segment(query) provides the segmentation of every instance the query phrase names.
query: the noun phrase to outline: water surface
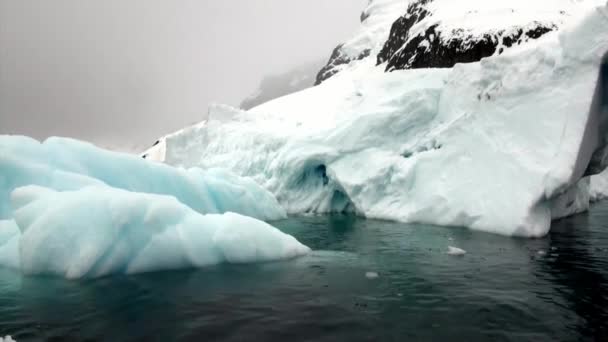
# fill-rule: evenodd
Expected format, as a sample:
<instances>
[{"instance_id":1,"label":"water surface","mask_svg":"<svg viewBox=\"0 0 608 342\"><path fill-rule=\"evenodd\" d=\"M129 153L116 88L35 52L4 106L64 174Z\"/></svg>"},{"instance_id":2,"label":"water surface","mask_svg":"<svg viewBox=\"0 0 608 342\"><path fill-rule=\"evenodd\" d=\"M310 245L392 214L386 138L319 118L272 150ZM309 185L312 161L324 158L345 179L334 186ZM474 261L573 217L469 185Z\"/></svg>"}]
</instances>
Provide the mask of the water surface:
<instances>
[{"instance_id":1,"label":"water surface","mask_svg":"<svg viewBox=\"0 0 608 342\"><path fill-rule=\"evenodd\" d=\"M0 335L10 334L18 341L64 340L143 341L169 340L192 341L385 341L425 340L500 341L608 341L608 202L594 206L590 213L555 222L550 235L542 239L514 239L461 229L368 220L346 216L297 217L273 223L315 250L310 256L290 261L252 265L226 265L197 270L108 277L96 280L74 281L44 277L22 277L8 270L0 270ZM449 245L467 250L462 258L446 254Z\"/></svg>"}]
</instances>

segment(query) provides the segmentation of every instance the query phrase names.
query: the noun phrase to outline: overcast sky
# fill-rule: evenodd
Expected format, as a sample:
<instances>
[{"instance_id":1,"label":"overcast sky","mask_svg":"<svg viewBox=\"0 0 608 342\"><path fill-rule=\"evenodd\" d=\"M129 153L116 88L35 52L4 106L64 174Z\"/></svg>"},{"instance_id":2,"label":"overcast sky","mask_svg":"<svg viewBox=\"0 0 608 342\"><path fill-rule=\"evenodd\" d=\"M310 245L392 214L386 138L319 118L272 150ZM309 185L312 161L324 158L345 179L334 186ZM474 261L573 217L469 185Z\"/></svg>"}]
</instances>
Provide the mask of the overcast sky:
<instances>
[{"instance_id":1,"label":"overcast sky","mask_svg":"<svg viewBox=\"0 0 608 342\"><path fill-rule=\"evenodd\" d=\"M237 105L254 90L265 74L280 72L318 58L328 58L334 46L351 35L359 23L359 15L367 0L46 0L0 0L0 134L25 134L41 139L53 135L69 136L92 141L107 146L130 149L151 144L157 137L204 118L209 103L217 102Z\"/></svg>"}]
</instances>

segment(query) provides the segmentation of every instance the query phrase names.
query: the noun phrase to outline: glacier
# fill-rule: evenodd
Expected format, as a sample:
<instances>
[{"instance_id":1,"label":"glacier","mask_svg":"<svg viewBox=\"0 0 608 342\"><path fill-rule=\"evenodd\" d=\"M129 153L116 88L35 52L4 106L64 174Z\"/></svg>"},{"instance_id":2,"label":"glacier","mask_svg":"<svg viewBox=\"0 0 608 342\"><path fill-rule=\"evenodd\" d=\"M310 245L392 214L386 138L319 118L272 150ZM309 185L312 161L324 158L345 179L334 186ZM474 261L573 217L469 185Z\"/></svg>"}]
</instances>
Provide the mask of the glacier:
<instances>
[{"instance_id":1,"label":"glacier","mask_svg":"<svg viewBox=\"0 0 608 342\"><path fill-rule=\"evenodd\" d=\"M198 267L222 263L239 263L285 259L308 253L309 249L291 236L283 233L263 221L281 219L287 215L273 195L253 181L222 169L178 168L147 161L137 156L107 151L88 143L66 138L50 138L41 143L31 138L20 136L0 136L0 266L16 269L25 274L50 274L73 278L97 277L115 273L136 273L170 269Z\"/></svg>"},{"instance_id":2,"label":"glacier","mask_svg":"<svg viewBox=\"0 0 608 342\"><path fill-rule=\"evenodd\" d=\"M181 167L224 167L241 176L250 177L273 194L288 213L352 212L365 217L463 227L511 236L539 237L548 234L551 220L585 210L589 207L589 177L605 168L606 120L608 116L601 74L601 65L608 47L608 9L606 5L591 6L585 1L553 31L476 62L456 65L450 68L424 68L386 72L386 64L376 65L375 52L382 48L382 37L386 38L396 13L393 8L401 6L394 1L373 1L362 24L363 34L358 32L353 44L344 44L355 58L345 61L338 71L315 87L265 103L248 111L241 111L224 106L216 106L207 120L159 139L158 144L144 153L146 158Z\"/></svg>"},{"instance_id":3,"label":"glacier","mask_svg":"<svg viewBox=\"0 0 608 342\"><path fill-rule=\"evenodd\" d=\"M103 186L88 186L79 190L58 192L47 188L31 185L14 190L10 198L15 211L15 221L20 231L17 249L11 243L19 233L15 233L8 243L10 248L0 248L0 252L8 254L4 258L12 257L5 266L18 265L23 274L45 274L60 275L70 279L81 278L93 278L116 273L137 273L164 270L200 267L226 262L241 263L291 258L308 253L309 249L290 236L262 221L234 213L201 215L171 196L139 193Z\"/></svg>"}]
</instances>

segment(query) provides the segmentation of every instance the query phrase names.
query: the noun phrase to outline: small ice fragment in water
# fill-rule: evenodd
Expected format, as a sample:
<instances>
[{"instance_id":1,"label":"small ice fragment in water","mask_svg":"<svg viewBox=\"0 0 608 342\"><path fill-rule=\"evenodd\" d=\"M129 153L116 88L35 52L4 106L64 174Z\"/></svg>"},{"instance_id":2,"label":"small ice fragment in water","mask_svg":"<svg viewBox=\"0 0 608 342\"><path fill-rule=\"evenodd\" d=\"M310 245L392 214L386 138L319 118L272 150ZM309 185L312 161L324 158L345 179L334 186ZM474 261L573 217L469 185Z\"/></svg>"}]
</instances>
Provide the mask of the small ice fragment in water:
<instances>
[{"instance_id":1,"label":"small ice fragment in water","mask_svg":"<svg viewBox=\"0 0 608 342\"><path fill-rule=\"evenodd\" d=\"M454 241L454 240L451 236L450 238L449 236L448 241Z\"/></svg>"},{"instance_id":2,"label":"small ice fragment in water","mask_svg":"<svg viewBox=\"0 0 608 342\"><path fill-rule=\"evenodd\" d=\"M8 336L2 337L0 335L0 342L16 342L10 335L6 335Z\"/></svg>"},{"instance_id":3,"label":"small ice fragment in water","mask_svg":"<svg viewBox=\"0 0 608 342\"><path fill-rule=\"evenodd\" d=\"M539 256L543 256L547 254L546 253L544 250L541 250L537 251L537 253Z\"/></svg>"},{"instance_id":4,"label":"small ice fragment in water","mask_svg":"<svg viewBox=\"0 0 608 342\"><path fill-rule=\"evenodd\" d=\"M466 254L466 251L462 249L456 247L450 246L448 246L448 250L447 254L449 255L458 256L462 256Z\"/></svg>"},{"instance_id":5,"label":"small ice fragment in water","mask_svg":"<svg viewBox=\"0 0 608 342\"><path fill-rule=\"evenodd\" d=\"M372 272L370 271L365 273L365 277L369 279L375 279L379 277L379 274L376 272Z\"/></svg>"}]
</instances>

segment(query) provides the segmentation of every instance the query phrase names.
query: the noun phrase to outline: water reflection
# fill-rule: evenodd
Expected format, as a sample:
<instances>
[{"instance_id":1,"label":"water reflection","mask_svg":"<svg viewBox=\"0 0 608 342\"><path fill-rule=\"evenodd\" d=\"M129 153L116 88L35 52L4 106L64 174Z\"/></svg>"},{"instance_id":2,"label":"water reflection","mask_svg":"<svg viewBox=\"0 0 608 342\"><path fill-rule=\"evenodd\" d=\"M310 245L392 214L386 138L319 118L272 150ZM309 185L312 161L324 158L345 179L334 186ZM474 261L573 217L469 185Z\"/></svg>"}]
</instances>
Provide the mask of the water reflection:
<instances>
[{"instance_id":1,"label":"water reflection","mask_svg":"<svg viewBox=\"0 0 608 342\"><path fill-rule=\"evenodd\" d=\"M597 341L608 341L608 304L607 251L606 239L608 228L608 211L595 210L593 215L580 215L554 223L550 237L554 256L546 259L542 264L541 277L543 272L548 272L553 276L548 278L553 282L557 291L565 300L569 308L575 312L580 319L575 325L580 336L591 338Z\"/></svg>"}]
</instances>

